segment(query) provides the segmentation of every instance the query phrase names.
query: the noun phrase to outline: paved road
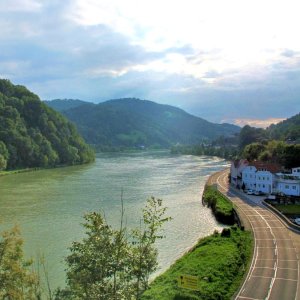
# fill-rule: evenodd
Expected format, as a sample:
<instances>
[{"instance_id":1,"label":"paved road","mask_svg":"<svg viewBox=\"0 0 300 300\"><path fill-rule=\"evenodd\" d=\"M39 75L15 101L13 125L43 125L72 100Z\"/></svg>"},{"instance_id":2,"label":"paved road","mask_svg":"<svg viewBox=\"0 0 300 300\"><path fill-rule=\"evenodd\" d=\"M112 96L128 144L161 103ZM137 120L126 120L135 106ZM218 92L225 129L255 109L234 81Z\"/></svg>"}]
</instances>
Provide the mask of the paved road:
<instances>
[{"instance_id":1,"label":"paved road","mask_svg":"<svg viewBox=\"0 0 300 300\"><path fill-rule=\"evenodd\" d=\"M254 196L249 196L233 188L229 188L227 181L229 171L225 170L214 175L211 179L211 183L217 183L220 191L227 195L237 207L247 227L253 230L255 244L253 257L250 269L247 277L243 285L237 295L235 300L296 300L300 299L300 267L299 263L300 247L300 235L295 233L288 229L285 225L277 216L267 209L261 203L261 198Z\"/></svg>"}]
</instances>

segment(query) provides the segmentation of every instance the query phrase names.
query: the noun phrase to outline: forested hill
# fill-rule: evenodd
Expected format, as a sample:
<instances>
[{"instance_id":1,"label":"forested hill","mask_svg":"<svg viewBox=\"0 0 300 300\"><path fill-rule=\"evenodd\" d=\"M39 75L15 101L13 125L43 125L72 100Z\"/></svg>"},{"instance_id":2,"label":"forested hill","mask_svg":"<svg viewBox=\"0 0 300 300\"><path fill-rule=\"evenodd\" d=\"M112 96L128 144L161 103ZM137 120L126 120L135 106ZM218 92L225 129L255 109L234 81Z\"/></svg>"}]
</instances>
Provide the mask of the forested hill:
<instances>
[{"instance_id":1,"label":"forested hill","mask_svg":"<svg viewBox=\"0 0 300 300\"><path fill-rule=\"evenodd\" d=\"M84 104L89 103L84 101L76 99L62 99L64 100L57 99L53 99L55 100L48 101L44 101L47 105L51 107L57 111L62 112L69 109L77 107Z\"/></svg>"},{"instance_id":2,"label":"forested hill","mask_svg":"<svg viewBox=\"0 0 300 300\"><path fill-rule=\"evenodd\" d=\"M13 85L9 80L0 80L0 169L9 169L33 167L50 167L58 165L64 165L84 163L94 160L94 153L77 132L76 128L63 116L40 101L39 97L31 92L23 86Z\"/></svg>"},{"instance_id":3,"label":"forested hill","mask_svg":"<svg viewBox=\"0 0 300 300\"><path fill-rule=\"evenodd\" d=\"M270 137L274 139L283 140L294 141L300 143L300 113L298 113L298 114L287 119L275 125L272 125L266 129L266 131Z\"/></svg>"},{"instance_id":4,"label":"forested hill","mask_svg":"<svg viewBox=\"0 0 300 300\"><path fill-rule=\"evenodd\" d=\"M214 139L220 136L229 136L239 132L240 128L234 125L226 124L215 124L195 116L191 115L180 109L172 106L159 104L150 101L129 98L113 100L97 104L87 103L63 111L63 113L70 120L75 123L79 131L84 137L88 143L104 146L123 146L127 147L146 146L151 146L168 147L177 143L184 144L195 144ZM47 104L57 109L57 101L53 102L49 101ZM66 102L65 99L60 101Z\"/></svg>"}]
</instances>

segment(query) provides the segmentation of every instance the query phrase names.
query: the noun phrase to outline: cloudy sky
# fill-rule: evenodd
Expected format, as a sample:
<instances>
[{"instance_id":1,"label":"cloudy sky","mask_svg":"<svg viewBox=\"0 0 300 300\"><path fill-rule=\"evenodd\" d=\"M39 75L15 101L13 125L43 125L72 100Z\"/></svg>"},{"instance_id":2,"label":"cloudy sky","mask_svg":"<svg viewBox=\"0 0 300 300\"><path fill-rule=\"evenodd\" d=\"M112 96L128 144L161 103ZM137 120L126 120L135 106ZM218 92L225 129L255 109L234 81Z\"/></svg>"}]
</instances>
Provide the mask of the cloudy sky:
<instances>
[{"instance_id":1,"label":"cloudy sky","mask_svg":"<svg viewBox=\"0 0 300 300\"><path fill-rule=\"evenodd\" d=\"M300 21L300 1L286 0L125 0L0 0L0 77L9 79L15 84L25 85L43 99L72 98L95 102L124 97L134 97L177 106L193 114L214 122L229 122L241 125L246 123L256 126L265 126L296 114L300 111L300 41L299 37Z\"/></svg>"}]
</instances>

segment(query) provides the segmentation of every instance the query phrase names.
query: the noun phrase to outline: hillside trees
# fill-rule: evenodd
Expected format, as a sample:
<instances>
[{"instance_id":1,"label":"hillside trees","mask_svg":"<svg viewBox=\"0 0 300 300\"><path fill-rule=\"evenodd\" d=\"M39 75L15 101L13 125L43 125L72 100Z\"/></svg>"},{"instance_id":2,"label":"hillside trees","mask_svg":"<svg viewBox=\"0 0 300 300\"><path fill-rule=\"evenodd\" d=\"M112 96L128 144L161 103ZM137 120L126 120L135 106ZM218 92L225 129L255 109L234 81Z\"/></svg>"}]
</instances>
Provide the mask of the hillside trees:
<instances>
[{"instance_id":1,"label":"hillside trees","mask_svg":"<svg viewBox=\"0 0 300 300\"><path fill-rule=\"evenodd\" d=\"M15 86L7 80L0 80L0 169L10 169L32 167L52 167L57 165L85 163L94 160L94 153L78 134L74 126L57 112L53 110L40 101L38 97L22 86Z\"/></svg>"},{"instance_id":2,"label":"hillside trees","mask_svg":"<svg viewBox=\"0 0 300 300\"><path fill-rule=\"evenodd\" d=\"M287 168L298 167L300 164L300 155L299 157L300 149L300 144L290 145L282 141L276 141L274 140L264 144L260 143L253 143L246 146L243 151L242 156L243 157L251 161L254 160L259 160L269 162L277 163L286 167Z\"/></svg>"}]
</instances>

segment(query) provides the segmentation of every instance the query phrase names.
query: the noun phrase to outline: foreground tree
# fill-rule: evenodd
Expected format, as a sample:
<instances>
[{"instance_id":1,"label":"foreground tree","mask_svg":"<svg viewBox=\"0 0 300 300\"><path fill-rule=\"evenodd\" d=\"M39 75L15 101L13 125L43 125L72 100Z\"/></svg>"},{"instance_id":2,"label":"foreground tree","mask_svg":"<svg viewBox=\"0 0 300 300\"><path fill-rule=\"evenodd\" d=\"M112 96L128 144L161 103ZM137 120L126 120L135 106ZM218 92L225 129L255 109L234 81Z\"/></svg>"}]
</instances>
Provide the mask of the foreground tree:
<instances>
[{"instance_id":1,"label":"foreground tree","mask_svg":"<svg viewBox=\"0 0 300 300\"><path fill-rule=\"evenodd\" d=\"M36 273L31 270L32 261L28 260L24 260L24 256L22 248L23 241L22 241L18 227L15 227L11 230L3 233L0 239L0 299L11 300L34 300L41 299L39 284L39 279Z\"/></svg>"},{"instance_id":2,"label":"foreground tree","mask_svg":"<svg viewBox=\"0 0 300 300\"><path fill-rule=\"evenodd\" d=\"M153 197L147 200L147 204L143 211L143 217L139 228L129 231L123 225L123 218L124 210L122 209L120 228L116 230L107 224L103 216L99 213L94 212L86 215L84 226L86 230L86 238L81 242L74 242L70 249L71 253L66 259L68 267L67 272L67 288L62 290L58 290L56 294L56 299L87 299L91 300L112 299L139 299L143 291L148 288L149 275L157 269L157 251L154 245L157 239L163 238L159 233L163 224L171 218L165 217L166 208L162 206L162 201Z\"/></svg>"}]
</instances>

